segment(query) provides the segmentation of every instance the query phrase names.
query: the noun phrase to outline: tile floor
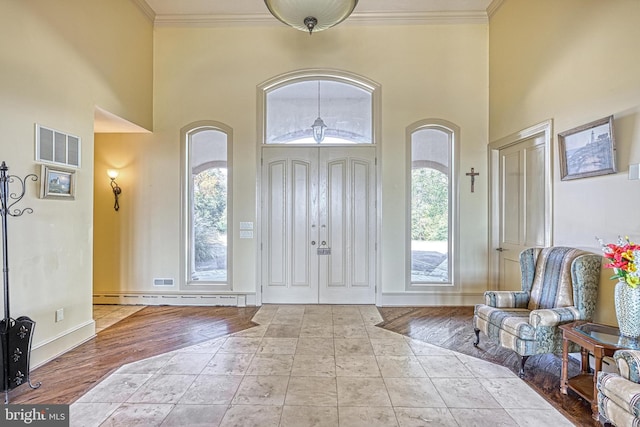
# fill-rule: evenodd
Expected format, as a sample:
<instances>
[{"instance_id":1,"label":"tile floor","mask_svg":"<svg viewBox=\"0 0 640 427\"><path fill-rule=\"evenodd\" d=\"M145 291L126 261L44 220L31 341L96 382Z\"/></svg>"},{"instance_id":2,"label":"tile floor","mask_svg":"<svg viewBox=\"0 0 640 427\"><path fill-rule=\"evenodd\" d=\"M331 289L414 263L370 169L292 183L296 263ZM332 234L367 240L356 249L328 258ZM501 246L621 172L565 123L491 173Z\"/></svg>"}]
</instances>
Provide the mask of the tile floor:
<instances>
[{"instance_id":1,"label":"tile floor","mask_svg":"<svg viewBox=\"0 0 640 427\"><path fill-rule=\"evenodd\" d=\"M406 337L374 326L382 320L374 306L282 306L268 305L261 308L253 319L259 326L228 336L124 366L119 369L71 405L71 426L254 426L267 427L344 426L348 427L407 426L572 426L570 422L508 369Z\"/></svg>"}]
</instances>

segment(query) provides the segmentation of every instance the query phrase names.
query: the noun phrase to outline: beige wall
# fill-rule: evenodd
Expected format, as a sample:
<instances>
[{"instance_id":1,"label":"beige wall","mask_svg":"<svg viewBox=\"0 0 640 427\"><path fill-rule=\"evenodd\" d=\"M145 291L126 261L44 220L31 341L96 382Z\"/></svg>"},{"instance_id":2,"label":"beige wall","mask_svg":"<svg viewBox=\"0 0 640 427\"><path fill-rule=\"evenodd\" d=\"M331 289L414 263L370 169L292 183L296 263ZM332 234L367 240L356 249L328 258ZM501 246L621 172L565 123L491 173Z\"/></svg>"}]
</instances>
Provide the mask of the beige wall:
<instances>
[{"instance_id":1,"label":"beige wall","mask_svg":"<svg viewBox=\"0 0 640 427\"><path fill-rule=\"evenodd\" d=\"M568 181L560 181L557 140L554 136L553 244L581 247L599 253L595 235L613 242L618 235L628 235L636 241L640 241L640 223L636 214L640 209L640 181L628 181L628 164L640 162L640 57L637 46L640 35L640 3L636 0L614 0L605 2L598 0L506 0L490 20L490 141L495 140L548 119L553 119L555 134L613 114L619 174ZM613 283L609 279L611 270L603 270L596 320L615 325L613 303Z\"/></svg>"},{"instance_id":2,"label":"beige wall","mask_svg":"<svg viewBox=\"0 0 640 427\"><path fill-rule=\"evenodd\" d=\"M153 208L146 210L138 202L143 196L139 193L145 189L139 185L140 178L139 173L150 166L144 162L149 158L142 153L154 151L151 134L95 134L94 173L94 246L93 293L126 291L124 284L139 281L145 266L150 264L145 251L137 249L140 242L146 240L147 227L131 227L136 217L147 218L141 223L150 222L155 215ZM110 169L116 169L120 172L116 180L122 192L119 198L119 211L114 211L114 197L109 178L106 173Z\"/></svg>"},{"instance_id":3,"label":"beige wall","mask_svg":"<svg viewBox=\"0 0 640 427\"><path fill-rule=\"evenodd\" d=\"M459 292L480 294L486 287L486 178L477 180L475 193L470 193L468 179L463 173L473 167L485 175L488 113L488 33L486 24L466 25L370 26L340 26L312 36L283 26L224 28L157 27L154 31L154 134L149 141L116 141L111 161L132 164L131 179L135 197L126 195L117 227L128 238L113 242L111 252L129 267L120 269L119 281L108 282L96 276L96 290L153 292L153 277L179 277L180 129L190 123L201 120L215 120L230 126L234 133L233 231L234 241L233 265L234 291L256 292L257 240L238 239L240 221L256 221L257 139L256 87L261 83L283 73L310 68L338 69L361 75L380 84L382 89L382 233L380 240L382 253L381 274L383 292L403 292L405 288L405 250L406 182L405 127L418 120L434 117L452 122L461 127L460 182L462 283ZM441 297L429 297L423 302L438 303ZM96 146L96 159L107 155L98 153L102 144Z\"/></svg>"},{"instance_id":4,"label":"beige wall","mask_svg":"<svg viewBox=\"0 0 640 427\"><path fill-rule=\"evenodd\" d=\"M77 192L75 201L43 200L38 198L39 184L29 183L26 196L18 207L33 207L33 214L9 219L9 252L12 316L28 315L37 322L33 342L32 367L94 335L92 311L93 169L94 141L93 126L95 104L148 128L152 121L152 24L130 0L112 0L105 2L67 0L63 3L46 0L0 0L0 126L2 159L10 166L10 172L20 176L41 172L34 160L34 123L40 124L82 137L82 165L77 172ZM64 321L55 323L55 310L64 308Z\"/></svg>"}]
</instances>

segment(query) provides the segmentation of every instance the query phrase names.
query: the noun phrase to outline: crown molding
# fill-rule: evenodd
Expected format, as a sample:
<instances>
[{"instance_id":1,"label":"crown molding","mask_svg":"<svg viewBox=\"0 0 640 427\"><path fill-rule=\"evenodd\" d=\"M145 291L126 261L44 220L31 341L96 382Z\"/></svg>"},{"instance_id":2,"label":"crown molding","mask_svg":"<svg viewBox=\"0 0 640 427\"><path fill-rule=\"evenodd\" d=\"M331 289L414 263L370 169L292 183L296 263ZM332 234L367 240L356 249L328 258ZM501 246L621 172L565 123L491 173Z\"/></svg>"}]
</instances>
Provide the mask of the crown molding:
<instances>
[{"instance_id":1,"label":"crown molding","mask_svg":"<svg viewBox=\"0 0 640 427\"><path fill-rule=\"evenodd\" d=\"M257 25L282 24L269 14L227 14L223 15L199 14L167 14L163 15L157 15L154 22L156 26L191 26L198 27L205 26L209 27L222 26L242 26Z\"/></svg>"},{"instance_id":2,"label":"crown molding","mask_svg":"<svg viewBox=\"0 0 640 427\"><path fill-rule=\"evenodd\" d=\"M147 17L152 23L154 22L156 18L156 14L154 10L150 7L146 1L147 0L132 0L132 1Z\"/></svg>"},{"instance_id":3,"label":"crown molding","mask_svg":"<svg viewBox=\"0 0 640 427\"><path fill-rule=\"evenodd\" d=\"M493 16L503 4L505 0L493 0L489 5L487 8L487 15L489 18L493 17Z\"/></svg>"},{"instance_id":4,"label":"crown molding","mask_svg":"<svg viewBox=\"0 0 640 427\"><path fill-rule=\"evenodd\" d=\"M437 25L444 24L485 24L489 21L486 12L480 11L440 11L438 12L373 12L355 13L350 16L346 22L357 24L370 25L388 25L433 24Z\"/></svg>"},{"instance_id":5,"label":"crown molding","mask_svg":"<svg viewBox=\"0 0 640 427\"><path fill-rule=\"evenodd\" d=\"M376 12L354 13L340 25L420 25L431 24L435 25L450 24L488 24L488 16L486 12L478 11L450 11L445 12L423 12L419 13L403 12ZM269 14L237 14L215 15L156 15L154 22L156 26L191 26L200 27L270 25L282 25L282 23ZM145 0L133 0L143 2Z\"/></svg>"}]
</instances>

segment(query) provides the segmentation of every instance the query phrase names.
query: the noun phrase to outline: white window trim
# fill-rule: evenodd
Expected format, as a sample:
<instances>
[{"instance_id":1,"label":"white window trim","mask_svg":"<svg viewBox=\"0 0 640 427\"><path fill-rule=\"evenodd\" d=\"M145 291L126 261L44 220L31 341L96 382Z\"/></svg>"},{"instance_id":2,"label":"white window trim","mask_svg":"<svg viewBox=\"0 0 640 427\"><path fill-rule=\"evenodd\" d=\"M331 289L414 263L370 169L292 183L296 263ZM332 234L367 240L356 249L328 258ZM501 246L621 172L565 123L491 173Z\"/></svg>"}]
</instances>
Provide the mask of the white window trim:
<instances>
[{"instance_id":1,"label":"white window trim","mask_svg":"<svg viewBox=\"0 0 640 427\"><path fill-rule=\"evenodd\" d=\"M460 290L459 270L459 189L458 182L459 160L460 128L452 122L440 119L425 119L413 123L406 128L406 193L407 197L406 208L406 225L405 236L406 244L405 291L413 291L442 292L443 290L456 291ZM452 139L450 160L451 168L451 193L449 201L450 236L449 249L449 282L437 283L424 283L412 282L411 271L411 217L412 157L412 134L423 129L437 129L450 134Z\"/></svg>"},{"instance_id":2,"label":"white window trim","mask_svg":"<svg viewBox=\"0 0 640 427\"><path fill-rule=\"evenodd\" d=\"M212 291L232 290L233 264L233 238L234 234L233 219L233 131L231 127L219 122L207 120L190 123L181 129L181 166L180 171L181 175L180 218L180 240L180 289L203 292ZM191 245L190 238L190 205L191 197L189 191L189 186L191 175L188 152L190 135L203 130L215 130L225 133L227 137L227 159L226 163L227 169L227 282L205 282L189 281L190 249Z\"/></svg>"}]
</instances>

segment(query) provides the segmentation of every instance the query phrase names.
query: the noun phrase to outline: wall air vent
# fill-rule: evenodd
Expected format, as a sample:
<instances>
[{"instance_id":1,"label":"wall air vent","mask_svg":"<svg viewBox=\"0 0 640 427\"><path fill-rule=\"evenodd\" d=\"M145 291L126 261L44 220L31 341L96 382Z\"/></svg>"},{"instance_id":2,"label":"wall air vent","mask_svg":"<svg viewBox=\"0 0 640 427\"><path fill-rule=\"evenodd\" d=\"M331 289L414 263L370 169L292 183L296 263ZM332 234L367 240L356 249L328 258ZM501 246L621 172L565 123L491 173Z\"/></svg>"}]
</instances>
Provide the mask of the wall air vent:
<instances>
[{"instance_id":1,"label":"wall air vent","mask_svg":"<svg viewBox=\"0 0 640 427\"><path fill-rule=\"evenodd\" d=\"M81 156L81 140L79 137L66 133L41 126L36 123L36 145L35 149L36 153L36 161L52 163L79 168Z\"/></svg>"},{"instance_id":2,"label":"wall air vent","mask_svg":"<svg viewBox=\"0 0 640 427\"><path fill-rule=\"evenodd\" d=\"M174 286L174 279L172 278L154 278L153 282L153 286Z\"/></svg>"}]
</instances>

